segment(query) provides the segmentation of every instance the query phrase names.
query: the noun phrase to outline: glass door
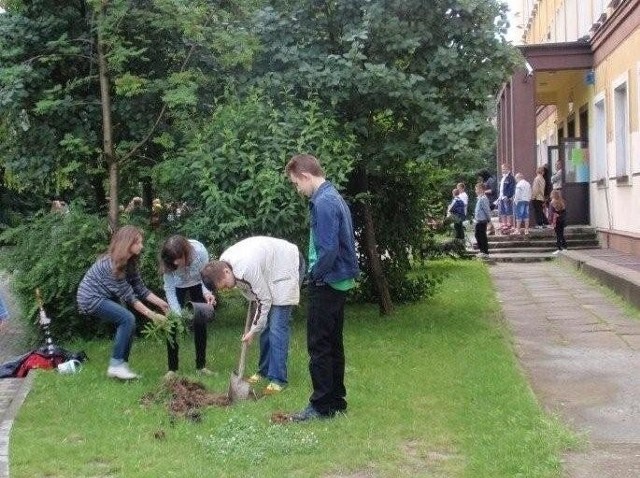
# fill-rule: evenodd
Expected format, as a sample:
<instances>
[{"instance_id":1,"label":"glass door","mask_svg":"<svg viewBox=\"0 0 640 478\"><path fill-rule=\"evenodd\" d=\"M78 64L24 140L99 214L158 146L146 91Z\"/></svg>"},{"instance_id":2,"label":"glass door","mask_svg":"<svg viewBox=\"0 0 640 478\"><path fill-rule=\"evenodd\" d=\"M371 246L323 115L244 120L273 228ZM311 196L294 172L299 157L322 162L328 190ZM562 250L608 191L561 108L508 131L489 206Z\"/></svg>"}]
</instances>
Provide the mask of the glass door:
<instances>
[{"instance_id":1,"label":"glass door","mask_svg":"<svg viewBox=\"0 0 640 478\"><path fill-rule=\"evenodd\" d=\"M560 164L562 168L562 195L567 203L567 224L574 225L588 225L590 216L589 207L589 153L587 140L580 138L561 138L559 146L552 146L548 148L548 167L552 175L556 173Z\"/></svg>"}]
</instances>

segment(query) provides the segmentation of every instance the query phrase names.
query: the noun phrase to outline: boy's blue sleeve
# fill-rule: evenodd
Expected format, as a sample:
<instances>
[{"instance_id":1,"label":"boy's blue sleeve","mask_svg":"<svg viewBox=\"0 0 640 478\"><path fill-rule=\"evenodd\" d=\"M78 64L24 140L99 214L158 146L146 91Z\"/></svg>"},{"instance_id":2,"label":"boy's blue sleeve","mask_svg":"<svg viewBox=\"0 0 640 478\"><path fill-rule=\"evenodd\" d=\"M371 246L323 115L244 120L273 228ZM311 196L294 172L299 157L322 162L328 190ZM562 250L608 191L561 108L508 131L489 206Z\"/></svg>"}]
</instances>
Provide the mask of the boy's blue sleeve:
<instances>
[{"instance_id":1,"label":"boy's blue sleeve","mask_svg":"<svg viewBox=\"0 0 640 478\"><path fill-rule=\"evenodd\" d=\"M313 228L314 240L317 256L317 260L310 274L311 279L316 280L322 280L331 269L338 255L339 249L339 221L337 216L338 208L332 201L323 201L316 205L314 223L310 226Z\"/></svg>"}]
</instances>

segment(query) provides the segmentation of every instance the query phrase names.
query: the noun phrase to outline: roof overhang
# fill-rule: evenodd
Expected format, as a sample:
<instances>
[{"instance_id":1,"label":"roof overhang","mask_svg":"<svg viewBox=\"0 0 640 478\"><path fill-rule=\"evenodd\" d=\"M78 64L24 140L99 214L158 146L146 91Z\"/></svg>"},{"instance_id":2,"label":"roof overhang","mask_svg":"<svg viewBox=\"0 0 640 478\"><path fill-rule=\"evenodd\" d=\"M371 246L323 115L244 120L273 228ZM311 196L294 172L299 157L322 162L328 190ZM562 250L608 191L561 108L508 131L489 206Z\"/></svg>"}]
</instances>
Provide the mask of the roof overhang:
<instances>
[{"instance_id":1,"label":"roof overhang","mask_svg":"<svg viewBox=\"0 0 640 478\"><path fill-rule=\"evenodd\" d=\"M524 45L518 47L527 61L534 71L584 70L593 68L593 53L589 42L577 41L577 42Z\"/></svg>"}]
</instances>

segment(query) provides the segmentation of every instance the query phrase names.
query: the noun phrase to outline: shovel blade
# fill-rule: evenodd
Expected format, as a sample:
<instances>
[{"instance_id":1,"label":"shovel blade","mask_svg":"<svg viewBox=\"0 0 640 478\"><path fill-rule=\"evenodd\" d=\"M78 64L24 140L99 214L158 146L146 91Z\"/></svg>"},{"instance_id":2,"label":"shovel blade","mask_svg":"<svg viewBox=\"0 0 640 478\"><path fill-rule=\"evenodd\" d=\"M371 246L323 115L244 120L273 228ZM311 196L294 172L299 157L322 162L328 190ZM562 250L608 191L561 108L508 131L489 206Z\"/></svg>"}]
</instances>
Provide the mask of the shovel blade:
<instances>
[{"instance_id":1,"label":"shovel blade","mask_svg":"<svg viewBox=\"0 0 640 478\"><path fill-rule=\"evenodd\" d=\"M229 398L232 403L237 401L249 399L250 393L251 385L245 380L240 376L235 373L232 373L230 381L229 390Z\"/></svg>"}]
</instances>

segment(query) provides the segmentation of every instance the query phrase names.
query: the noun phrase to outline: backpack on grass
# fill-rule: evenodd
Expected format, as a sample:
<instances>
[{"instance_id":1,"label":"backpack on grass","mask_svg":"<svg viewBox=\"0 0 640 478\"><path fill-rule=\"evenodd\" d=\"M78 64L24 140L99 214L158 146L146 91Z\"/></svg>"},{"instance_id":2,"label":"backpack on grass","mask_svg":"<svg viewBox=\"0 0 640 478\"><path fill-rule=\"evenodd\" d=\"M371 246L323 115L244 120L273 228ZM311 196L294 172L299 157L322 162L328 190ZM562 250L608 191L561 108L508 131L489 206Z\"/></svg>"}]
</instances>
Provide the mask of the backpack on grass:
<instances>
[{"instance_id":1,"label":"backpack on grass","mask_svg":"<svg viewBox=\"0 0 640 478\"><path fill-rule=\"evenodd\" d=\"M56 368L58 364L74 359L83 362L87 360L86 354L82 351L77 353L73 353L56 346L48 347L44 346L17 357L15 357L0 365L0 378L23 378L33 369L52 369Z\"/></svg>"}]
</instances>

